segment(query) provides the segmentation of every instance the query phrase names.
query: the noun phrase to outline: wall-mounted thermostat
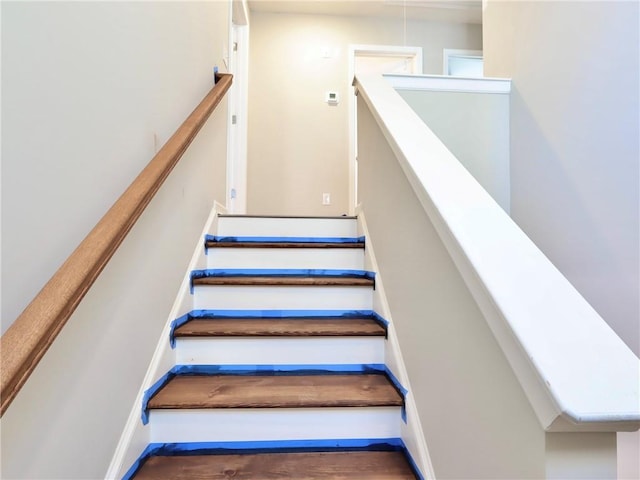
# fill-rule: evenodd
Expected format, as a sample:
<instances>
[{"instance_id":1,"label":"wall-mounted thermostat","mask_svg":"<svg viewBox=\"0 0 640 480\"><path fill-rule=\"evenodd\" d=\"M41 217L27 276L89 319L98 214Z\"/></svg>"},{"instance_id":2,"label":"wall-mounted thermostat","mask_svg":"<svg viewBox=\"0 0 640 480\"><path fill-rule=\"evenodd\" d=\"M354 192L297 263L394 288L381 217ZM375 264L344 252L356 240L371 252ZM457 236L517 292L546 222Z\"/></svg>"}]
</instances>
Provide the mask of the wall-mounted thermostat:
<instances>
[{"instance_id":1,"label":"wall-mounted thermostat","mask_svg":"<svg viewBox=\"0 0 640 480\"><path fill-rule=\"evenodd\" d=\"M325 101L330 105L338 105L339 101L339 96L337 92L326 92L326 96Z\"/></svg>"}]
</instances>

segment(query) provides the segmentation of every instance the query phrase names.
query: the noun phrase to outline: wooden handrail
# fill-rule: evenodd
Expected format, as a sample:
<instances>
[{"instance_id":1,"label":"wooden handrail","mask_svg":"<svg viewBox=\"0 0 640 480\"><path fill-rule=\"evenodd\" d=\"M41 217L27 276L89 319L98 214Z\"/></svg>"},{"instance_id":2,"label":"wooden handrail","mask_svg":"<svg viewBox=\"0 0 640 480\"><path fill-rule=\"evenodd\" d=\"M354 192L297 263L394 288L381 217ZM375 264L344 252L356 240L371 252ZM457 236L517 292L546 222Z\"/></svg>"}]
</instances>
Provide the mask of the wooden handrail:
<instances>
[{"instance_id":1,"label":"wooden handrail","mask_svg":"<svg viewBox=\"0 0 640 480\"><path fill-rule=\"evenodd\" d=\"M4 413L76 308L142 213L232 84L232 74L221 74L216 76L216 84L115 203L69 257L0 339L0 416Z\"/></svg>"}]
</instances>

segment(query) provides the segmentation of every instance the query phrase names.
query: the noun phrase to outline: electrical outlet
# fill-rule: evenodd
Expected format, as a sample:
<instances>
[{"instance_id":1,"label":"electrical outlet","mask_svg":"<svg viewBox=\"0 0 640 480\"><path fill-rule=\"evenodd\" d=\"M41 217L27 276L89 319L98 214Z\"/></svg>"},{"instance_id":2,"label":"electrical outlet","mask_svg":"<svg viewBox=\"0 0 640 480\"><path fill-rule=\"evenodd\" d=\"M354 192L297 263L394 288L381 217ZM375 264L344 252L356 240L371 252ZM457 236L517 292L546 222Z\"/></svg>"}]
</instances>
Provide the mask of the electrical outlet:
<instances>
[{"instance_id":1,"label":"electrical outlet","mask_svg":"<svg viewBox=\"0 0 640 480\"><path fill-rule=\"evenodd\" d=\"M323 193L322 196L322 204L326 206L331 204L330 193Z\"/></svg>"}]
</instances>

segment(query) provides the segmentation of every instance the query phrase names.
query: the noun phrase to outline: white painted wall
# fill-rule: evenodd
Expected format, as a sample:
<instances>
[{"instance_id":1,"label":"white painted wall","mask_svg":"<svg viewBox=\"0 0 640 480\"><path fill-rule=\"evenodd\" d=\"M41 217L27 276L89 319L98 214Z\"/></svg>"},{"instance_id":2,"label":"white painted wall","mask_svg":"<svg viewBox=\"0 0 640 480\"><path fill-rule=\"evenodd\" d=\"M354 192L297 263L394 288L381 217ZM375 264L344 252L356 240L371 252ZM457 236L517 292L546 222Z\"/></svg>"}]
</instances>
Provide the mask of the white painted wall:
<instances>
[{"instance_id":1,"label":"white painted wall","mask_svg":"<svg viewBox=\"0 0 640 480\"><path fill-rule=\"evenodd\" d=\"M485 75L512 77L511 144L512 216L631 348L640 355L640 256L639 111L640 55L638 21L640 5L636 2L496 2L489 0L484 13L484 43Z\"/></svg>"},{"instance_id":2,"label":"white painted wall","mask_svg":"<svg viewBox=\"0 0 640 480\"><path fill-rule=\"evenodd\" d=\"M154 132L159 148L211 88L212 65L219 63L228 34L228 2L200 2L2 3L3 68L2 229L3 329L9 324L154 154ZM223 101L148 207L67 324L2 419L1 478L103 478L192 254L194 240L199 236L215 199L224 200L228 102Z\"/></svg>"},{"instance_id":3,"label":"white painted wall","mask_svg":"<svg viewBox=\"0 0 640 480\"><path fill-rule=\"evenodd\" d=\"M509 166L509 94L474 93L464 92L403 90L397 91L428 126L505 211L509 213L510 191Z\"/></svg>"},{"instance_id":4,"label":"white painted wall","mask_svg":"<svg viewBox=\"0 0 640 480\"><path fill-rule=\"evenodd\" d=\"M222 65L223 50L228 40L228 6L226 2L176 2L2 2L2 286L2 331L6 329L191 111L211 88L213 65ZM218 186L225 176L208 179Z\"/></svg>"},{"instance_id":5,"label":"white painted wall","mask_svg":"<svg viewBox=\"0 0 640 480\"><path fill-rule=\"evenodd\" d=\"M638 20L640 13L638 2L599 1L593 2L511 2L488 0L483 17L485 75L512 77L511 168L512 216L518 223L636 354L640 356L640 183L638 131L639 123L640 62ZM618 477L640 478L639 434L618 435L619 451Z\"/></svg>"},{"instance_id":6,"label":"white painted wall","mask_svg":"<svg viewBox=\"0 0 640 480\"><path fill-rule=\"evenodd\" d=\"M401 18L377 18L319 15L281 14L253 12L251 16L249 110L248 179L248 212L255 214L308 214L327 215L348 213L348 103L346 97L351 89L348 74L348 44L378 44L399 46L403 44L403 22ZM406 45L423 47L424 73L441 73L443 48L481 49L481 29L479 25L407 21ZM339 92L341 103L337 106L328 106L324 101L326 91ZM321 206L322 196L326 192L331 194L332 206ZM324 52L330 56L324 59Z\"/></svg>"}]
</instances>

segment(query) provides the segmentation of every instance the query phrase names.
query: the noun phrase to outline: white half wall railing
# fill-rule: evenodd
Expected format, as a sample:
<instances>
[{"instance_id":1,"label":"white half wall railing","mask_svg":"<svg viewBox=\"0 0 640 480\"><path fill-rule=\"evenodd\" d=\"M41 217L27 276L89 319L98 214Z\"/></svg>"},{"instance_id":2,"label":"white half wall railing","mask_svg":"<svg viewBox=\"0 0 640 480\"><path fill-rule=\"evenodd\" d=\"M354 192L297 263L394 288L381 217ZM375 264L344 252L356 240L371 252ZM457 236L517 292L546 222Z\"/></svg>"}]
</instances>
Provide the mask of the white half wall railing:
<instances>
[{"instance_id":1,"label":"white half wall railing","mask_svg":"<svg viewBox=\"0 0 640 480\"><path fill-rule=\"evenodd\" d=\"M510 214L510 103L511 81L507 79L481 78L463 78L428 75L396 75L385 76L400 95L492 197L506 212Z\"/></svg>"},{"instance_id":2,"label":"white half wall railing","mask_svg":"<svg viewBox=\"0 0 640 480\"><path fill-rule=\"evenodd\" d=\"M378 253L380 243L389 230L401 228L404 236L433 231L439 243L432 248L441 249L467 288L461 295L470 297L494 340L483 345L499 345L500 358L506 359L540 427L540 435L530 430L531 453L540 451L547 478L559 478L582 471L586 478L615 478L615 431L636 431L640 426L640 360L427 126L394 88L394 83L407 80L396 76L358 76L355 81L358 106L359 177L360 207L364 212L374 211L381 220L371 227L371 241ZM403 293L388 292L391 307L399 329L403 353L418 359L419 366L412 371L421 375L426 368L420 351L414 355L405 348L403 341L415 349L416 341L411 336L450 335L452 328L445 321L431 317L415 318L418 310L405 307ZM387 252L380 252L381 274L388 278L395 270L398 289L414 288L414 301L428 302L424 289L438 284L437 273L425 272L424 286L418 288L403 284L402 275L419 263L404 259L407 255L387 240ZM446 424L434 414L430 425L423 425L437 475L444 471L438 453L440 446L430 441L430 428ZM426 385L424 397L417 392L415 401L450 406L441 399L432 400L440 394L437 385ZM430 382L442 380L445 389L457 382L446 378L448 365L431 377ZM429 249L433 240L405 242L416 251ZM600 461L588 445L589 440L608 459ZM463 475L452 460L451 475ZM569 460L577 445L581 459ZM500 402L500 393L491 392L491 402ZM415 207L404 209L400 202L408 199ZM442 350L462 350L455 342ZM401 313L411 313L404 327ZM460 314L449 307L444 316ZM469 361L485 362L483 358L464 360L473 369ZM468 321L466 325L477 328L476 319ZM420 381L411 379L412 383L420 390ZM464 422L457 426L462 433L466 427ZM393 168L404 179L393 177ZM473 335L462 328L460 335ZM480 423L469 428L485 429ZM421 410L422 419L431 414ZM408 182L407 192L399 190ZM430 332L430 321L437 325ZM477 404L465 408L480 409ZM495 390L503 387L487 385Z\"/></svg>"},{"instance_id":3,"label":"white half wall railing","mask_svg":"<svg viewBox=\"0 0 640 480\"><path fill-rule=\"evenodd\" d=\"M508 215L491 197L401 97L392 85L405 80L397 76L359 76L355 83L359 100L364 101L382 132L428 217L467 286L526 395L544 431L549 432L608 432L637 430L640 426L640 404L639 385L640 361L610 327Z\"/></svg>"}]
</instances>

